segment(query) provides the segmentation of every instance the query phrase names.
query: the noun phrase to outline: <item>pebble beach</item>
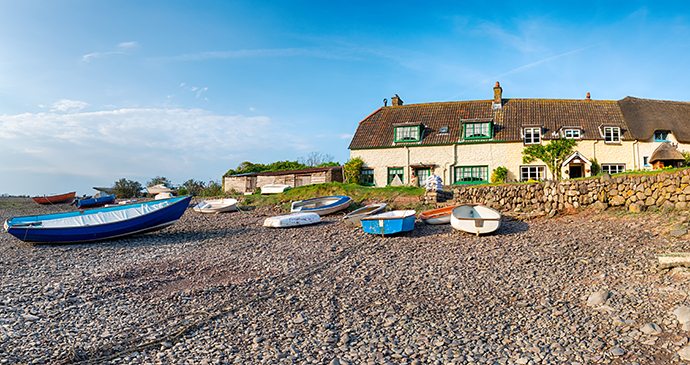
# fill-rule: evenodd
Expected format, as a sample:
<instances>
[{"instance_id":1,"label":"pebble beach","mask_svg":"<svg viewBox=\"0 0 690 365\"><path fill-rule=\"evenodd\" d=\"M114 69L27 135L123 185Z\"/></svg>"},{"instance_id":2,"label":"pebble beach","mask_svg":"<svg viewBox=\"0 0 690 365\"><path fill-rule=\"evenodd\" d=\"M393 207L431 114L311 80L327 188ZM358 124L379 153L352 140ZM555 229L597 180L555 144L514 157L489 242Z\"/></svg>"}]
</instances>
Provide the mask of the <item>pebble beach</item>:
<instances>
[{"instance_id":1,"label":"pebble beach","mask_svg":"<svg viewBox=\"0 0 690 365\"><path fill-rule=\"evenodd\" d=\"M574 214L524 220L505 217L496 233L478 237L453 230L449 225L428 226L418 220L412 232L390 237L373 236L342 223L343 213L324 217L321 224L282 230L262 227L265 218L283 213L268 210L202 215L188 209L179 221L161 231L111 241L65 245L30 245L0 231L0 364L556 364L690 364L685 355L690 334L690 269L656 270L657 254L689 251L688 212L631 213L587 210ZM67 205L39 206L27 198L0 198L0 218L75 210Z\"/></svg>"}]
</instances>

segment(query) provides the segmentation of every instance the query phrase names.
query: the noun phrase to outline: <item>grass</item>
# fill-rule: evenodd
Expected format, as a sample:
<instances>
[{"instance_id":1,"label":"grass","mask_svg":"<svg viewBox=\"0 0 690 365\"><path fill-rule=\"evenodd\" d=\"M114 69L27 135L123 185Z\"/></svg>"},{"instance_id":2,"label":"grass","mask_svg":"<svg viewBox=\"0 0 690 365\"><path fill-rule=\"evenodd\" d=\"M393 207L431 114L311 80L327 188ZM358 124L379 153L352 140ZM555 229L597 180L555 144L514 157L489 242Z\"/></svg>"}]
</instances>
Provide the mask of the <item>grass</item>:
<instances>
[{"instance_id":1,"label":"grass","mask_svg":"<svg viewBox=\"0 0 690 365\"><path fill-rule=\"evenodd\" d=\"M343 195L351 197L354 201L354 207L356 208L373 201L391 203L395 198L402 197L418 197L424 194L425 190L421 188L413 187L396 187L374 188L351 184L332 182L334 183L316 184L290 189L281 194L267 195L254 194L254 195L243 196L244 200L244 205L248 205L260 207L267 206L278 206L289 211L291 203L294 201L332 195ZM421 204L408 204L397 208L407 207L424 206Z\"/></svg>"}]
</instances>

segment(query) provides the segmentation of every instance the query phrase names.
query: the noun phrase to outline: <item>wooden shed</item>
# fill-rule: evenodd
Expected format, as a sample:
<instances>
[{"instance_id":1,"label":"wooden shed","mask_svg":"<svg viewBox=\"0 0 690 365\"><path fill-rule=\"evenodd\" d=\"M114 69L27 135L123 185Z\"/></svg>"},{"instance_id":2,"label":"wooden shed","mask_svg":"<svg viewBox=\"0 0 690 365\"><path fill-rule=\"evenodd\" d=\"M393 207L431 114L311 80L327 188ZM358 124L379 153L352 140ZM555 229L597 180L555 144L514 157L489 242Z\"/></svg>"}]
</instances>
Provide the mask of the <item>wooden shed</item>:
<instances>
[{"instance_id":1,"label":"wooden shed","mask_svg":"<svg viewBox=\"0 0 690 365\"><path fill-rule=\"evenodd\" d=\"M226 176L223 177L224 185L224 189L227 193L232 190L245 194L251 194L266 185L278 184L293 187L332 182L343 182L343 166L332 166L330 167L322 167L298 170L251 173Z\"/></svg>"}]
</instances>

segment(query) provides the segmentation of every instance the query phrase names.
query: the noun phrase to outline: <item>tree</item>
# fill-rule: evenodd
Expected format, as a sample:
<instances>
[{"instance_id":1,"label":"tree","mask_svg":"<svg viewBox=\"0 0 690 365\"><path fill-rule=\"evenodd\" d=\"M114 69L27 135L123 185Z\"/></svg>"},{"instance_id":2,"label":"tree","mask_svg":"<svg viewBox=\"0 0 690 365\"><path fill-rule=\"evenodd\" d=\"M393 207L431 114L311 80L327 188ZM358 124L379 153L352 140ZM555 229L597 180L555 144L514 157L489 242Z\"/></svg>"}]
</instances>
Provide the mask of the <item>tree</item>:
<instances>
[{"instance_id":1,"label":"tree","mask_svg":"<svg viewBox=\"0 0 690 365\"><path fill-rule=\"evenodd\" d=\"M573 139L560 138L551 140L548 144L544 145L538 144L529 146L524 149L522 161L524 163L529 163L537 159L538 159L545 163L552 172L554 180L560 180L562 169L561 165L565 158L572 154L577 142Z\"/></svg>"},{"instance_id":2,"label":"tree","mask_svg":"<svg viewBox=\"0 0 690 365\"><path fill-rule=\"evenodd\" d=\"M116 198L128 198L139 197L141 194L142 187L140 183L135 181L129 180L122 178L114 183L113 190Z\"/></svg>"},{"instance_id":3,"label":"tree","mask_svg":"<svg viewBox=\"0 0 690 365\"><path fill-rule=\"evenodd\" d=\"M160 176L155 176L157 177L153 178L147 182L147 187L151 187L160 184L165 184L167 185L171 183L166 177Z\"/></svg>"},{"instance_id":4,"label":"tree","mask_svg":"<svg viewBox=\"0 0 690 365\"><path fill-rule=\"evenodd\" d=\"M334 157L329 154L323 154L319 152L310 152L305 160L301 158L300 161L305 165L311 167L330 166L334 165L327 165L333 162ZM338 166L337 162L334 166Z\"/></svg>"},{"instance_id":5,"label":"tree","mask_svg":"<svg viewBox=\"0 0 690 365\"><path fill-rule=\"evenodd\" d=\"M197 181L193 179L189 179L191 180L186 181L182 184L187 194L195 196L201 195L205 187L205 183L201 181Z\"/></svg>"}]
</instances>

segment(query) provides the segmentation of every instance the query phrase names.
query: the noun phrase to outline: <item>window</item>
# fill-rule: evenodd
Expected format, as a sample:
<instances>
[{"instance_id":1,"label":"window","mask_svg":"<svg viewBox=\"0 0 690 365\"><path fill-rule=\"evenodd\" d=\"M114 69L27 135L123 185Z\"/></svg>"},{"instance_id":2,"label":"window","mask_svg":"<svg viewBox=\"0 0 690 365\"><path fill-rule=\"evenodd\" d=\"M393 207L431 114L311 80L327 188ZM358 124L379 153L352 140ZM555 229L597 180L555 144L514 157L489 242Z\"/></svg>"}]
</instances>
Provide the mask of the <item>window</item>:
<instances>
[{"instance_id":1,"label":"window","mask_svg":"<svg viewBox=\"0 0 690 365\"><path fill-rule=\"evenodd\" d=\"M464 139L487 139L491 138L491 122L484 122L480 123L464 123Z\"/></svg>"},{"instance_id":2,"label":"window","mask_svg":"<svg viewBox=\"0 0 690 365\"><path fill-rule=\"evenodd\" d=\"M455 168L455 184L467 184L488 183L488 166L463 166Z\"/></svg>"},{"instance_id":3,"label":"window","mask_svg":"<svg viewBox=\"0 0 690 365\"><path fill-rule=\"evenodd\" d=\"M545 166L521 166L521 181L535 180L539 181L544 179L545 173Z\"/></svg>"},{"instance_id":4,"label":"window","mask_svg":"<svg viewBox=\"0 0 690 365\"><path fill-rule=\"evenodd\" d=\"M441 126L439 130L439 133L448 133L449 129L449 127L447 126Z\"/></svg>"},{"instance_id":5,"label":"window","mask_svg":"<svg viewBox=\"0 0 690 365\"><path fill-rule=\"evenodd\" d=\"M420 131L421 127L419 125L415 126L395 127L395 142L416 142L420 140Z\"/></svg>"},{"instance_id":6,"label":"window","mask_svg":"<svg viewBox=\"0 0 690 365\"><path fill-rule=\"evenodd\" d=\"M400 181L404 183L404 169L402 168L388 168L388 185L390 185L397 175L399 177Z\"/></svg>"},{"instance_id":7,"label":"window","mask_svg":"<svg viewBox=\"0 0 690 365\"><path fill-rule=\"evenodd\" d=\"M654 136L654 140L658 142L661 142L668 141L668 137L669 131L655 131Z\"/></svg>"},{"instance_id":8,"label":"window","mask_svg":"<svg viewBox=\"0 0 690 365\"><path fill-rule=\"evenodd\" d=\"M372 169L363 169L361 173L360 182L362 185L369 186L373 186L375 185L374 178L374 170Z\"/></svg>"},{"instance_id":9,"label":"window","mask_svg":"<svg viewBox=\"0 0 690 365\"><path fill-rule=\"evenodd\" d=\"M643 156L643 166L648 167L650 166L649 161L649 156Z\"/></svg>"},{"instance_id":10,"label":"window","mask_svg":"<svg viewBox=\"0 0 690 365\"><path fill-rule=\"evenodd\" d=\"M602 172L610 174L620 173L625 171L625 165L623 164L602 164L601 169L602 167Z\"/></svg>"},{"instance_id":11,"label":"window","mask_svg":"<svg viewBox=\"0 0 690 365\"><path fill-rule=\"evenodd\" d=\"M417 178L417 184L418 186L422 186L426 185L427 180L431 174L431 170L428 168L425 168L421 169L415 169L415 174Z\"/></svg>"},{"instance_id":12,"label":"window","mask_svg":"<svg viewBox=\"0 0 690 365\"><path fill-rule=\"evenodd\" d=\"M541 127L534 127L532 128L525 128L524 131L524 144L537 144L541 142Z\"/></svg>"},{"instance_id":13,"label":"window","mask_svg":"<svg viewBox=\"0 0 690 365\"><path fill-rule=\"evenodd\" d=\"M604 135L605 143L620 143L620 128L618 127L604 127Z\"/></svg>"},{"instance_id":14,"label":"window","mask_svg":"<svg viewBox=\"0 0 690 365\"><path fill-rule=\"evenodd\" d=\"M564 131L564 135L566 139L580 139L581 137L581 131L578 129L565 129Z\"/></svg>"}]
</instances>

